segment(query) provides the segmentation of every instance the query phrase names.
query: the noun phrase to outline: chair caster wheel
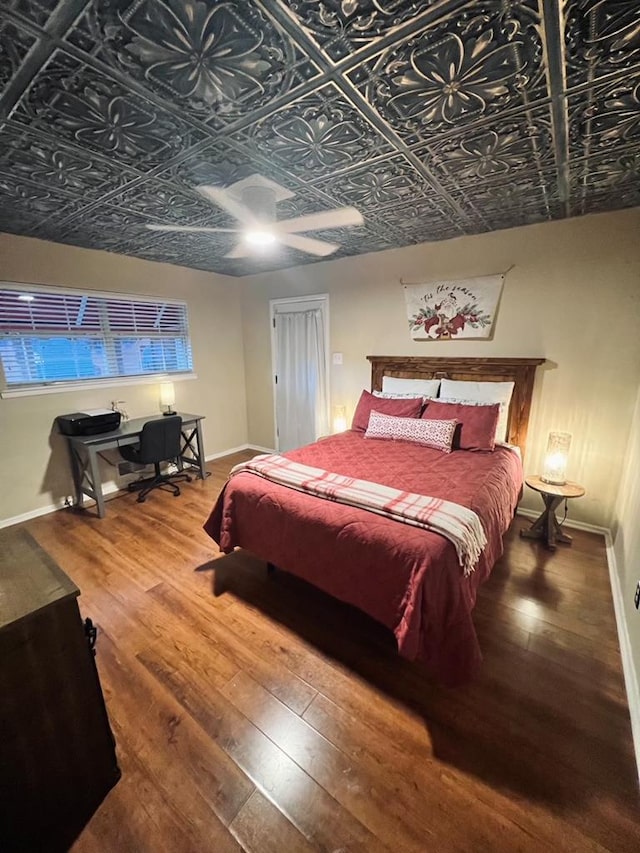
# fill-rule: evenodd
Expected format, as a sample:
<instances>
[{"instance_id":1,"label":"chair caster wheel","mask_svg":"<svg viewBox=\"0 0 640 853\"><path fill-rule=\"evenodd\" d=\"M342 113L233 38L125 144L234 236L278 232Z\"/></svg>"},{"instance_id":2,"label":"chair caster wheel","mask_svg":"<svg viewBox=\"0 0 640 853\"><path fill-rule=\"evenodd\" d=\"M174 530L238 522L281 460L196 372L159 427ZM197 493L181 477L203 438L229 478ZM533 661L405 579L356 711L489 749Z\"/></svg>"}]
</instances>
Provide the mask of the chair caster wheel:
<instances>
[{"instance_id":1,"label":"chair caster wheel","mask_svg":"<svg viewBox=\"0 0 640 853\"><path fill-rule=\"evenodd\" d=\"M137 498L137 502L142 503L146 501L146 497L142 496L140 496Z\"/></svg>"},{"instance_id":2,"label":"chair caster wheel","mask_svg":"<svg viewBox=\"0 0 640 853\"><path fill-rule=\"evenodd\" d=\"M191 476L187 475L186 477L186 481L191 483L193 478Z\"/></svg>"},{"instance_id":3,"label":"chair caster wheel","mask_svg":"<svg viewBox=\"0 0 640 853\"><path fill-rule=\"evenodd\" d=\"M180 496L180 492L179 488L175 488L177 489L173 492L173 496L176 497Z\"/></svg>"}]
</instances>

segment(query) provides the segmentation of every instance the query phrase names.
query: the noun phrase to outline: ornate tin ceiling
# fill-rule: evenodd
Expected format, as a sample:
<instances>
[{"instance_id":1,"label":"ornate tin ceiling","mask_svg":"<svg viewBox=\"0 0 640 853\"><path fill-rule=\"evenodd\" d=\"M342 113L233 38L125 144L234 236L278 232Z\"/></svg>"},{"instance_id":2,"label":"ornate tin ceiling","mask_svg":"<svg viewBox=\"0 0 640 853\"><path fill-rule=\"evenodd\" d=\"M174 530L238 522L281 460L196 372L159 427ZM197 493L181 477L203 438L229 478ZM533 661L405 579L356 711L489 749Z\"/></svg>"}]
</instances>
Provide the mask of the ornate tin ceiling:
<instances>
[{"instance_id":1,"label":"ornate tin ceiling","mask_svg":"<svg viewBox=\"0 0 640 853\"><path fill-rule=\"evenodd\" d=\"M234 236L154 233L144 227L151 222L224 226L235 224L192 190L199 182L225 186L256 171L291 189L296 196L277 205L279 219L346 205L358 206L365 218L365 226L311 235L342 244L338 257L640 204L640 5L637 0L259 0L185 0L0 0L0 230L235 275L311 262L317 258L284 249L248 260L224 259Z\"/></svg>"}]
</instances>

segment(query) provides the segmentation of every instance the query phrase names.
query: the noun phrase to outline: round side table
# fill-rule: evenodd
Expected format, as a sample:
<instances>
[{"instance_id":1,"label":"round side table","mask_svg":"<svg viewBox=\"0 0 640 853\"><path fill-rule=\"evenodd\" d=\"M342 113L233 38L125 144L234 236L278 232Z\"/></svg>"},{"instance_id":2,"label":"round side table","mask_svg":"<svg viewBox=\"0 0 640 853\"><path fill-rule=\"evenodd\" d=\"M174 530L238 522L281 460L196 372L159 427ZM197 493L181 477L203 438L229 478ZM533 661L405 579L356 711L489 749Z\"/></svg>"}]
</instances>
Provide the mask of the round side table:
<instances>
[{"instance_id":1,"label":"round side table","mask_svg":"<svg viewBox=\"0 0 640 853\"><path fill-rule=\"evenodd\" d=\"M585 489L577 483L567 482L562 485L556 485L545 482L539 475L525 478L526 485L540 493L546 508L529 529L520 531L521 537L531 539L542 539L546 548L550 550L556 550L558 542L570 545L572 540L571 536L563 532L554 512L564 499L582 497L585 493Z\"/></svg>"}]
</instances>

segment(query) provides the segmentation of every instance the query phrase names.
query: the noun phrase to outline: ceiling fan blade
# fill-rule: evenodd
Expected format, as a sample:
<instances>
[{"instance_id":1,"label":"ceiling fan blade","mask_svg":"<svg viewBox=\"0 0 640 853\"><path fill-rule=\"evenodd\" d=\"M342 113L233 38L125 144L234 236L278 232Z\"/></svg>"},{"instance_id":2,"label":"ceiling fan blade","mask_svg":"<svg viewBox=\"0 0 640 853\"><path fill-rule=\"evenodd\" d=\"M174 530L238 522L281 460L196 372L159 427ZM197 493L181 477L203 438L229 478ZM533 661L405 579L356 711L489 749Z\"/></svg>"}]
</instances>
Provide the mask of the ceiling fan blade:
<instances>
[{"instance_id":1,"label":"ceiling fan blade","mask_svg":"<svg viewBox=\"0 0 640 853\"><path fill-rule=\"evenodd\" d=\"M228 192L221 188L205 185L200 185L195 188L198 193L208 200L224 210L242 223L250 226L256 224L256 219L250 210L243 204L230 196Z\"/></svg>"},{"instance_id":2,"label":"ceiling fan blade","mask_svg":"<svg viewBox=\"0 0 640 853\"><path fill-rule=\"evenodd\" d=\"M273 228L274 232L278 234L305 231L321 230L329 228L336 228L360 225L364 222L362 215L355 207L345 207L306 215L276 222Z\"/></svg>"},{"instance_id":3,"label":"ceiling fan blade","mask_svg":"<svg viewBox=\"0 0 640 853\"><path fill-rule=\"evenodd\" d=\"M251 253L249 248L245 242L240 241L233 249L224 255L225 259L226 258L236 259L246 257Z\"/></svg>"},{"instance_id":4,"label":"ceiling fan blade","mask_svg":"<svg viewBox=\"0 0 640 853\"><path fill-rule=\"evenodd\" d=\"M173 232L211 233L237 233L238 229L223 228L196 226L185 226L154 224L147 224L146 227L150 230L156 231Z\"/></svg>"},{"instance_id":5,"label":"ceiling fan blade","mask_svg":"<svg viewBox=\"0 0 640 853\"><path fill-rule=\"evenodd\" d=\"M281 243L295 249L318 256L326 256L331 254L339 248L339 245L307 237L294 234L279 234L278 239Z\"/></svg>"}]
</instances>

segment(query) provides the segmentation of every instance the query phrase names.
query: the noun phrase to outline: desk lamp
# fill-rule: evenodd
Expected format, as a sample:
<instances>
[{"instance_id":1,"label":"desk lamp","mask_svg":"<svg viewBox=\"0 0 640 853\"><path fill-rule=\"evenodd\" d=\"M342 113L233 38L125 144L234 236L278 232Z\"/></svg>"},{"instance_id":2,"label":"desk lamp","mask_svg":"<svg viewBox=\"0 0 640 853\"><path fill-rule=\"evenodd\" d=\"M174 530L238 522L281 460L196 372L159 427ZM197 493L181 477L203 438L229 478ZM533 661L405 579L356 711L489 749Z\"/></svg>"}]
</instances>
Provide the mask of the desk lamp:
<instances>
[{"instance_id":1,"label":"desk lamp","mask_svg":"<svg viewBox=\"0 0 640 853\"><path fill-rule=\"evenodd\" d=\"M160 405L169 407L163 413L164 416L169 416L177 414L172 408L175 402L175 393L174 384L171 382L164 382L160 384Z\"/></svg>"}]
</instances>

